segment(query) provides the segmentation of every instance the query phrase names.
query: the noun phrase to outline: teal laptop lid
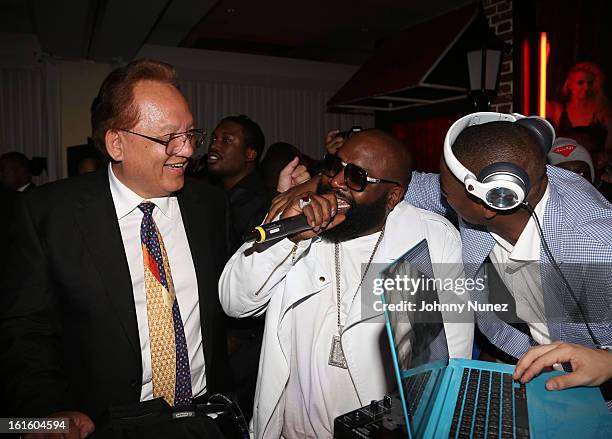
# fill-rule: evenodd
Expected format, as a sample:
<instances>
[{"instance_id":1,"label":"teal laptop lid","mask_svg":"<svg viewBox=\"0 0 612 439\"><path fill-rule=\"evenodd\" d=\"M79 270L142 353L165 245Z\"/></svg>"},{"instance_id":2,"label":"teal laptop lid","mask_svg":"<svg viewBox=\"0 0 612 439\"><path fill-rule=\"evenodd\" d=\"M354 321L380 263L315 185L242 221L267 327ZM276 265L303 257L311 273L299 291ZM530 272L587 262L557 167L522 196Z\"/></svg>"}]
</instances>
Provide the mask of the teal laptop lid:
<instances>
[{"instance_id":1,"label":"teal laptop lid","mask_svg":"<svg viewBox=\"0 0 612 439\"><path fill-rule=\"evenodd\" d=\"M437 394L442 383L443 370L448 363L448 350L441 313L419 311L424 303L431 303L437 299L437 291L429 280L433 279L433 269L426 239L422 241L384 269L380 274L385 286L382 297L387 333L389 338L399 393L403 408L408 437L420 437L427 424ZM386 285L384 280L391 280Z\"/></svg>"}]
</instances>

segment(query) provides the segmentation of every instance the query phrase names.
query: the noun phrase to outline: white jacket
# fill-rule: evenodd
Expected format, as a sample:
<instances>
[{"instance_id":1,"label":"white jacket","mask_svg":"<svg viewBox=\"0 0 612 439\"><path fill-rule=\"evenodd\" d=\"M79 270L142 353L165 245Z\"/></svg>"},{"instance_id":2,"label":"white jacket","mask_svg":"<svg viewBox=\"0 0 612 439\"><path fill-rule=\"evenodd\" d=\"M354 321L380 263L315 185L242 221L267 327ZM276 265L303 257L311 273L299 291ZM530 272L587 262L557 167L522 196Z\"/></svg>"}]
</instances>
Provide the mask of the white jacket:
<instances>
[{"instance_id":1,"label":"white jacket","mask_svg":"<svg viewBox=\"0 0 612 439\"><path fill-rule=\"evenodd\" d=\"M301 241L294 253L294 244L286 239L260 253L243 254L250 244L243 245L227 263L219 281L220 301L226 313L233 317L255 316L267 312L253 412L252 427L255 438L279 438L283 425L284 403L283 393L289 377L289 360L294 304L325 289L333 279L329 268L319 263L317 256L320 240L316 238L308 241ZM441 278L462 277L461 246L459 234L447 220L436 214L419 209L402 201L388 216L384 236L372 261L382 263L391 263L423 239L427 239L435 276ZM390 351L381 349L387 339L383 323L364 323L361 319L361 301L358 295L349 310L342 337L342 345L352 378L362 405L381 398L395 387L394 372L387 360ZM448 323L444 322L450 357L471 358L473 335L473 323Z\"/></svg>"}]
</instances>

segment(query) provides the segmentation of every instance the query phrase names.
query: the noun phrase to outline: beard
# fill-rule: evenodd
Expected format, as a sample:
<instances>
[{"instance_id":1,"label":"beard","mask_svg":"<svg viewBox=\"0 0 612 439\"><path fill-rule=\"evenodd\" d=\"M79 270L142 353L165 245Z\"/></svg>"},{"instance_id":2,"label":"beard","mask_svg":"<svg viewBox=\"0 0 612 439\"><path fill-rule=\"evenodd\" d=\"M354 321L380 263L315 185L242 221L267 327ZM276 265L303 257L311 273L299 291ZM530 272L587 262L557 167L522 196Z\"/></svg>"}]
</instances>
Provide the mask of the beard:
<instances>
[{"instance_id":1,"label":"beard","mask_svg":"<svg viewBox=\"0 0 612 439\"><path fill-rule=\"evenodd\" d=\"M339 191L335 191L329 186L320 181L317 188L317 194L333 193L336 196L345 200L350 204L350 208L345 214L346 218L342 223L331 229L323 231L320 235L325 241L334 242L341 242L350 240L364 235L378 225L383 224L386 216L386 193L383 193L380 197L369 204L358 204L354 200L350 200Z\"/></svg>"}]
</instances>

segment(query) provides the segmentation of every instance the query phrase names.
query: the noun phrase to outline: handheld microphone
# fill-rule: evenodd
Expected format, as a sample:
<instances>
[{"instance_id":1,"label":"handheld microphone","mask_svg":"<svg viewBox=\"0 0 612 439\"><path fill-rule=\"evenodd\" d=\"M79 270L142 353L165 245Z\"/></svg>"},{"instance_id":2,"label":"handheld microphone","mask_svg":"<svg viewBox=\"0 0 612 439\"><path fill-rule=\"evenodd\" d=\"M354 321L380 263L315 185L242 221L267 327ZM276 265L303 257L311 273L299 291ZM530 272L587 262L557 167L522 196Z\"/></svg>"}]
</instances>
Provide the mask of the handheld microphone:
<instances>
[{"instance_id":1,"label":"handheld microphone","mask_svg":"<svg viewBox=\"0 0 612 439\"><path fill-rule=\"evenodd\" d=\"M308 223L305 215L301 214L293 217L278 220L267 224L263 224L254 228L251 232L243 236L243 242L255 241L257 243L261 243L285 237L312 228Z\"/></svg>"}]
</instances>

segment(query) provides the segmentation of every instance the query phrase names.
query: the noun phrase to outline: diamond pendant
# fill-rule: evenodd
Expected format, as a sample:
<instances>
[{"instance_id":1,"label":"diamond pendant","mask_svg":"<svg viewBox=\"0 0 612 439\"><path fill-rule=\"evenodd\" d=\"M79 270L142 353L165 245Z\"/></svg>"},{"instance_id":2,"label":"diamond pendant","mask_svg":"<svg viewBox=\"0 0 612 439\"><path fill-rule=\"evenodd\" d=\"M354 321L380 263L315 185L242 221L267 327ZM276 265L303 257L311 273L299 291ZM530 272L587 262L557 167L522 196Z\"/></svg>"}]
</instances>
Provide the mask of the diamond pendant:
<instances>
[{"instance_id":1,"label":"diamond pendant","mask_svg":"<svg viewBox=\"0 0 612 439\"><path fill-rule=\"evenodd\" d=\"M338 335L334 335L332 338L332 342L329 357L328 364L332 366L341 368L348 369L341 342L341 337Z\"/></svg>"}]
</instances>

